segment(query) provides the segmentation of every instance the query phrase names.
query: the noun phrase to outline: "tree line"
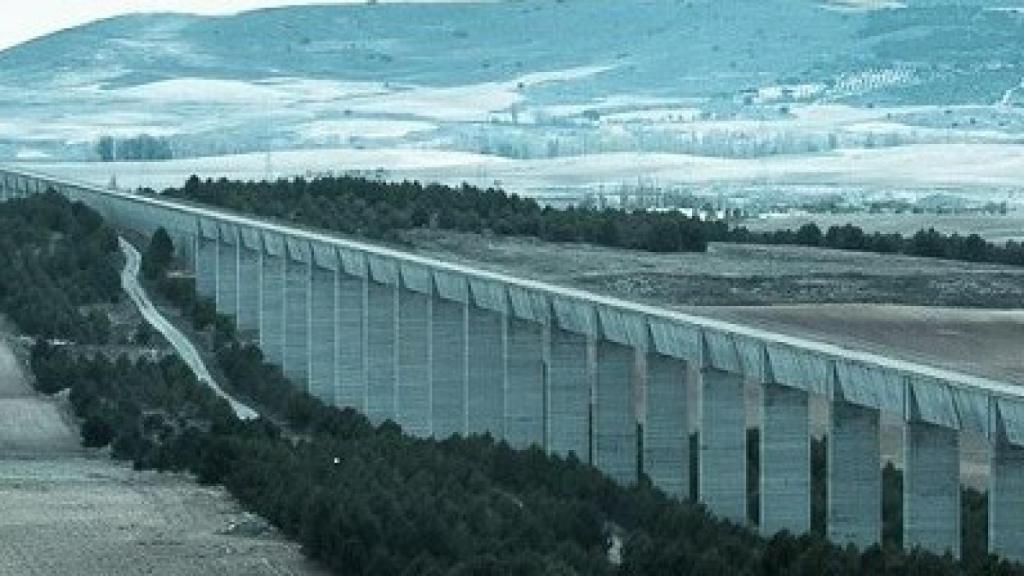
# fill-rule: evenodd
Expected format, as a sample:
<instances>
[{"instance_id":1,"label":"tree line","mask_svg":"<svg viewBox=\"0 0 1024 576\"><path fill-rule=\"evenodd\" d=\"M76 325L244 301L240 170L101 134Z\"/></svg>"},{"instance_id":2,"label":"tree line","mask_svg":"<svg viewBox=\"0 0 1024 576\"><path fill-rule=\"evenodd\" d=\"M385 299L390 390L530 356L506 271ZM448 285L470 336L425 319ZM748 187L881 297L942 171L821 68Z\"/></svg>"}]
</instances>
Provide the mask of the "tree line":
<instances>
[{"instance_id":1,"label":"tree line","mask_svg":"<svg viewBox=\"0 0 1024 576\"><path fill-rule=\"evenodd\" d=\"M406 181L391 183L350 176L252 182L191 178L180 188L165 190L167 195L264 217L391 242L401 242L401 230L432 228L465 232L534 237L554 242L585 242L603 246L659 252L706 252L709 242L723 242L806 246L1024 266L1024 242L1010 241L1000 246L977 235L944 234L933 229L921 230L912 235L868 233L856 225L833 226L824 232L813 222L795 230L756 232L721 221L707 221L682 213L576 207L561 210L541 206L534 200L494 189L482 189L466 185L455 187Z\"/></svg>"},{"instance_id":2,"label":"tree line","mask_svg":"<svg viewBox=\"0 0 1024 576\"><path fill-rule=\"evenodd\" d=\"M560 210L540 206L536 201L494 189L481 189L469 186L451 187L437 184L423 185L417 182L390 183L349 176L283 180L271 182L237 182L224 179L205 181L193 176L182 188L164 191L171 196L274 219L391 242L401 242L400 231L417 228L433 228L466 232L529 236L557 242L587 242L605 246L663 252L704 251L718 224L684 216L678 213L633 212L579 208Z\"/></svg>"},{"instance_id":3,"label":"tree line","mask_svg":"<svg viewBox=\"0 0 1024 576\"><path fill-rule=\"evenodd\" d=\"M170 140L165 137L157 137L146 134L142 134L137 136L128 138L118 138L110 136L103 136L97 141L95 150L101 161L105 162L120 161L141 161L170 160L175 156Z\"/></svg>"},{"instance_id":4,"label":"tree line","mask_svg":"<svg viewBox=\"0 0 1024 576\"><path fill-rule=\"evenodd\" d=\"M947 234L937 231L933 228L923 229L910 236L906 236L896 233L868 233L854 224L834 225L823 231L817 224L808 223L795 230L788 229L769 232L751 232L744 228L734 228L727 238L734 242L783 245L792 245L887 254L894 254L980 263L992 263L1019 266L1024 266L1024 243L1010 240L1001 246L985 240L977 234L963 235L957 233Z\"/></svg>"}]
</instances>

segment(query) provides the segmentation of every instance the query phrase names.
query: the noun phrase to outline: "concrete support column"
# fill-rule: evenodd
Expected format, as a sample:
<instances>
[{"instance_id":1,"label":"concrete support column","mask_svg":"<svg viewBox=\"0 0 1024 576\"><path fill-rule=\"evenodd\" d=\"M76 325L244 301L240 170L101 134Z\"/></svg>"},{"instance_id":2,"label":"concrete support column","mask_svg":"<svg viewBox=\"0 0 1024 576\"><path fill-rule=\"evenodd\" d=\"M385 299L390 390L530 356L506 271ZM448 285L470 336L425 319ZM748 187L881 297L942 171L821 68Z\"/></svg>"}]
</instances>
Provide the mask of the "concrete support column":
<instances>
[{"instance_id":1,"label":"concrete support column","mask_svg":"<svg viewBox=\"0 0 1024 576\"><path fill-rule=\"evenodd\" d=\"M260 307L260 345L266 359L270 362L281 366L284 359L285 277L285 258L279 255L274 255L264 252L262 256L261 270Z\"/></svg>"},{"instance_id":2,"label":"concrete support column","mask_svg":"<svg viewBox=\"0 0 1024 576\"><path fill-rule=\"evenodd\" d=\"M827 531L829 539L841 545L854 544L860 547L868 547L881 541L881 514L882 480L880 462L879 414L877 410L857 406L837 399L832 403L828 455L828 476Z\"/></svg>"},{"instance_id":3,"label":"concrete support column","mask_svg":"<svg viewBox=\"0 0 1024 576\"><path fill-rule=\"evenodd\" d=\"M525 448L531 445L544 446L544 325L511 317L508 324L507 355L507 376L505 437L511 446L518 448Z\"/></svg>"},{"instance_id":4,"label":"concrete support column","mask_svg":"<svg viewBox=\"0 0 1024 576\"><path fill-rule=\"evenodd\" d=\"M338 272L338 285L336 309L336 322L337 338L336 343L337 377L336 406L343 408L352 408L365 413L367 404L367 379L365 346L366 342L366 313L367 279Z\"/></svg>"},{"instance_id":5,"label":"concrete support column","mask_svg":"<svg viewBox=\"0 0 1024 576\"><path fill-rule=\"evenodd\" d=\"M920 422L908 422L905 427L905 445L906 461L904 477L903 515L904 527L904 545L908 548L918 547L941 555L948 552L959 558L961 546L961 508L959 434L956 430Z\"/></svg>"},{"instance_id":6,"label":"concrete support column","mask_svg":"<svg viewBox=\"0 0 1024 576\"><path fill-rule=\"evenodd\" d=\"M219 241L199 236L198 241L198 254L196 274L196 287L198 295L204 298L216 298L217 294Z\"/></svg>"},{"instance_id":7,"label":"concrete support column","mask_svg":"<svg viewBox=\"0 0 1024 576\"><path fill-rule=\"evenodd\" d=\"M621 484L628 485L636 482L638 477L637 430L634 389L634 375L636 371L636 352L633 348L601 339L597 344L597 372L593 429L595 465L613 479Z\"/></svg>"},{"instance_id":8,"label":"concrete support column","mask_svg":"<svg viewBox=\"0 0 1024 576\"><path fill-rule=\"evenodd\" d=\"M431 299L428 295L406 289L399 289L398 409L398 422L408 433L425 438L432 434L431 418L430 357L430 327Z\"/></svg>"},{"instance_id":9,"label":"concrete support column","mask_svg":"<svg viewBox=\"0 0 1024 576\"><path fill-rule=\"evenodd\" d=\"M1024 448L1010 444L1003 436L994 443L991 460L991 484L989 506L989 547L991 552L1011 560L1024 562Z\"/></svg>"},{"instance_id":10,"label":"concrete support column","mask_svg":"<svg viewBox=\"0 0 1024 576\"><path fill-rule=\"evenodd\" d=\"M176 256L182 260L187 270L195 270L195 263L196 256L194 251L195 243L195 235L186 231L179 231L171 236L174 246Z\"/></svg>"},{"instance_id":11,"label":"concrete support column","mask_svg":"<svg viewBox=\"0 0 1024 576\"><path fill-rule=\"evenodd\" d=\"M743 376L708 368L701 371L702 385L699 481L700 500L705 503L715 515L743 525L748 521L746 479L746 420Z\"/></svg>"},{"instance_id":12,"label":"concrete support column","mask_svg":"<svg viewBox=\"0 0 1024 576\"><path fill-rule=\"evenodd\" d=\"M469 434L489 433L496 439L504 438L505 355L504 348L504 331L505 315L478 307L470 303L468 310L468 390Z\"/></svg>"},{"instance_id":13,"label":"concrete support column","mask_svg":"<svg viewBox=\"0 0 1024 576\"><path fill-rule=\"evenodd\" d=\"M584 462L589 462L589 446L590 380L588 370L587 337L552 326L551 331L551 355L547 388L549 396L547 406L548 451L564 456L573 453Z\"/></svg>"},{"instance_id":14,"label":"concrete support column","mask_svg":"<svg viewBox=\"0 0 1024 576\"><path fill-rule=\"evenodd\" d=\"M336 319L336 272L313 264L311 283L309 313L309 390L312 395L330 406L336 405L336 370L337 364L335 355L337 350L336 335L337 324Z\"/></svg>"},{"instance_id":15,"label":"concrete support column","mask_svg":"<svg viewBox=\"0 0 1024 576\"><path fill-rule=\"evenodd\" d=\"M763 419L760 443L760 531L768 537L786 529L796 536L810 531L811 511L811 485L808 392L775 384L768 384L763 387Z\"/></svg>"},{"instance_id":16,"label":"concrete support column","mask_svg":"<svg viewBox=\"0 0 1024 576\"><path fill-rule=\"evenodd\" d=\"M258 331L260 324L261 252L239 245L238 285L238 308L237 325L240 331Z\"/></svg>"},{"instance_id":17,"label":"concrete support column","mask_svg":"<svg viewBox=\"0 0 1024 576\"><path fill-rule=\"evenodd\" d=\"M226 315L237 319L238 309L237 305L238 299L238 249L237 242L233 243L226 242L222 239L217 245L217 264L216 307L218 314Z\"/></svg>"},{"instance_id":18,"label":"concrete support column","mask_svg":"<svg viewBox=\"0 0 1024 576\"><path fill-rule=\"evenodd\" d=\"M368 364L367 369L368 397L367 414L375 425L389 419L394 420L397 416L396 372L397 358L397 286L370 281L368 285L367 318L367 346Z\"/></svg>"},{"instance_id":19,"label":"concrete support column","mask_svg":"<svg viewBox=\"0 0 1024 576\"><path fill-rule=\"evenodd\" d=\"M644 428L644 470L654 484L668 494L685 500L690 494L690 453L687 393L686 362L656 353L650 353L647 358L646 405L646 422Z\"/></svg>"},{"instance_id":20,"label":"concrete support column","mask_svg":"<svg viewBox=\"0 0 1024 576\"><path fill-rule=\"evenodd\" d=\"M445 438L455 434L466 435L468 428L468 416L466 399L467 381L466 303L441 298L435 295L432 304L431 336L432 356L431 372L433 395L432 415L434 437Z\"/></svg>"},{"instance_id":21,"label":"concrete support column","mask_svg":"<svg viewBox=\"0 0 1024 576\"><path fill-rule=\"evenodd\" d=\"M309 309L309 301L311 266L307 263L298 261L292 258L287 258L286 265L285 305L285 353L283 366L284 374L301 389L309 391L309 328L310 324Z\"/></svg>"},{"instance_id":22,"label":"concrete support column","mask_svg":"<svg viewBox=\"0 0 1024 576\"><path fill-rule=\"evenodd\" d=\"M198 279L200 271L201 253L200 244L201 246L201 239L199 234L192 234L190 239L191 241L191 252L193 256L189 271L192 272L195 279L197 296L199 293Z\"/></svg>"}]
</instances>

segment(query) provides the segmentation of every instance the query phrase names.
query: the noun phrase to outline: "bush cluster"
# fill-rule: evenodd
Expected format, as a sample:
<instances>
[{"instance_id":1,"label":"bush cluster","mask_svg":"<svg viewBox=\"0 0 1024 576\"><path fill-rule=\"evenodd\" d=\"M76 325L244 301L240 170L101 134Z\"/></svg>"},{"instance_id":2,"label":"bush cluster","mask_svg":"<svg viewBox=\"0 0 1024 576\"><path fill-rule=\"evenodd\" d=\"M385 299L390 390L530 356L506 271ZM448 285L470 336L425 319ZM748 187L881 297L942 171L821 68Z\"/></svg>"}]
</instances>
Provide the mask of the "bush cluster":
<instances>
[{"instance_id":1,"label":"bush cluster","mask_svg":"<svg viewBox=\"0 0 1024 576\"><path fill-rule=\"evenodd\" d=\"M82 343L105 343L109 336L110 324L107 316L95 306L117 301L121 293L118 266L117 236L98 214L81 203L71 203L54 191L0 204L0 307L22 330L43 338L72 340Z\"/></svg>"}]
</instances>

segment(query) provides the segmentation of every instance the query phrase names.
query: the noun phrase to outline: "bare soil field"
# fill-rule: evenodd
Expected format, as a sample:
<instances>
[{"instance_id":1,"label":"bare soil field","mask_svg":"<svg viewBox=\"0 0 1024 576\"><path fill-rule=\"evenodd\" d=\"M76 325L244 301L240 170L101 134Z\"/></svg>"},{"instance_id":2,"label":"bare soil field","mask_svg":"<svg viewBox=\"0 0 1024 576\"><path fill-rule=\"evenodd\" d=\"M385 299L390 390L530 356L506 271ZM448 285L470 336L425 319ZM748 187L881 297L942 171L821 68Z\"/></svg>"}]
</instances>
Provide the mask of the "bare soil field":
<instances>
[{"instance_id":1,"label":"bare soil field","mask_svg":"<svg viewBox=\"0 0 1024 576\"><path fill-rule=\"evenodd\" d=\"M190 476L133 471L129 466L112 461L105 451L87 451L79 447L78 432L64 399L40 397L33 392L15 341L0 337L0 576L90 576L159 574L180 576L325 574L302 554L297 544L290 543L264 521L245 512L223 489L198 486Z\"/></svg>"},{"instance_id":2,"label":"bare soil field","mask_svg":"<svg viewBox=\"0 0 1024 576\"><path fill-rule=\"evenodd\" d=\"M655 254L576 244L554 244L526 238L507 238L436 231L415 231L405 237L420 253L627 299L723 319L928 364L1024 384L1024 268L796 247L713 245L707 254Z\"/></svg>"}]
</instances>

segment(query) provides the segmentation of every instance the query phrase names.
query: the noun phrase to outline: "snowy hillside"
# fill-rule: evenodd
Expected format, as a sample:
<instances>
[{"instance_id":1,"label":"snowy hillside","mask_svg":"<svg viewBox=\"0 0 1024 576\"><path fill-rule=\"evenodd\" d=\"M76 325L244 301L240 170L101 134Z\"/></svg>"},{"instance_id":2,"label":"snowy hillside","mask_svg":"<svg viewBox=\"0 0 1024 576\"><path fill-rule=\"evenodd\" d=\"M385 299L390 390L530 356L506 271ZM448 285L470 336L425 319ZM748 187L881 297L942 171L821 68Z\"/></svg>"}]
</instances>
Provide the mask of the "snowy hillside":
<instances>
[{"instance_id":1,"label":"snowy hillside","mask_svg":"<svg viewBox=\"0 0 1024 576\"><path fill-rule=\"evenodd\" d=\"M1022 2L839 0L518 0L475 4L397 4L291 7L218 18L161 14L117 18L49 36L0 53L0 160L96 160L100 138L131 139L144 133L161 139L175 158L305 148L396 150L412 148L475 154L514 160L543 160L598 154L660 154L745 159L782 155L823 155L849 150L942 145L1015 145L1024 142L1024 11ZM116 144L105 154L118 156Z\"/></svg>"}]
</instances>

